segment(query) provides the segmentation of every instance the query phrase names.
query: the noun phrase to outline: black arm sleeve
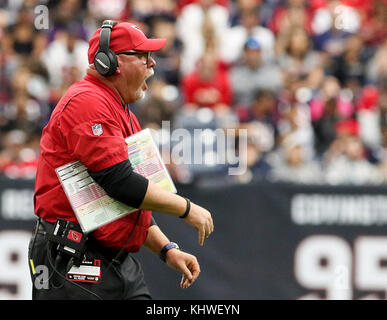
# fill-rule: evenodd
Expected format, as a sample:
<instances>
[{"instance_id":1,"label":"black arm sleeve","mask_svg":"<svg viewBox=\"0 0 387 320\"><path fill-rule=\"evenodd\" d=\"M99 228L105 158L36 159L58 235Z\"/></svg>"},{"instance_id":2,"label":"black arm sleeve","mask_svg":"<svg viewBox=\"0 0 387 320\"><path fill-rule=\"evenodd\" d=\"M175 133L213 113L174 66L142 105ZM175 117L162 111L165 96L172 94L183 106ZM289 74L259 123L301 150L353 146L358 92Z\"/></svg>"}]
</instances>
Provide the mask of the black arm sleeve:
<instances>
[{"instance_id":1,"label":"black arm sleeve","mask_svg":"<svg viewBox=\"0 0 387 320\"><path fill-rule=\"evenodd\" d=\"M140 206L145 196L148 186L149 180L134 171L129 160L126 160L117 164L99 171L93 172L89 170L88 171L90 175L105 191L109 196L130 206L136 208Z\"/></svg>"}]
</instances>

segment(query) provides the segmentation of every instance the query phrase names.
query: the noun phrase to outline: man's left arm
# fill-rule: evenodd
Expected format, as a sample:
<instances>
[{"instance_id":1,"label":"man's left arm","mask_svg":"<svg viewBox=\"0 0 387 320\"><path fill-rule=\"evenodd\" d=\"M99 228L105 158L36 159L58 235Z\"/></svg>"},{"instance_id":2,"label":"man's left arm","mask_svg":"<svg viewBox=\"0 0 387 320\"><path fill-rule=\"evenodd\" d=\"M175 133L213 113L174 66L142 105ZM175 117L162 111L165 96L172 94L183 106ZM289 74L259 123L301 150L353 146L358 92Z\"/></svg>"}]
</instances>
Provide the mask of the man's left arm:
<instances>
[{"instance_id":1,"label":"man's left arm","mask_svg":"<svg viewBox=\"0 0 387 320\"><path fill-rule=\"evenodd\" d=\"M166 256L166 262L168 266L178 271L182 272L182 278L180 284L181 288L186 288L190 286L198 277L200 272L200 267L196 257L192 255L180 250L181 249L172 248L167 251ZM157 255L159 255L163 247L170 242L169 240L156 224L153 224L149 229L147 237L144 244L148 249Z\"/></svg>"}]
</instances>

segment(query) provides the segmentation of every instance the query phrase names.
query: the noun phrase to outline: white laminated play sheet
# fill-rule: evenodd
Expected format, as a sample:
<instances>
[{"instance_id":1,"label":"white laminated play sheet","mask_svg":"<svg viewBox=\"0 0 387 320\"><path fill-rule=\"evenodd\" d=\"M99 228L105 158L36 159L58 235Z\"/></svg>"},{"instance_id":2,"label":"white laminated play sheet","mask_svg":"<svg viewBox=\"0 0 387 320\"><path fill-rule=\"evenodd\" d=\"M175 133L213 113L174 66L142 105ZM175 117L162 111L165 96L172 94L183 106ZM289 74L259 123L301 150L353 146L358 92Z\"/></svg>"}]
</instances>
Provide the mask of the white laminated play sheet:
<instances>
[{"instance_id":1,"label":"white laminated play sheet","mask_svg":"<svg viewBox=\"0 0 387 320\"><path fill-rule=\"evenodd\" d=\"M67 164L56 169L56 172L68 199L79 222L83 232L87 233L137 210L114 199L107 195L105 191L95 182L89 174L86 167L79 161L75 161ZM152 137L150 129L145 129L125 139L128 146L128 151L129 159L135 172L139 173L161 187L168 191L175 193L177 192L176 188L162 160L158 149Z\"/></svg>"}]
</instances>

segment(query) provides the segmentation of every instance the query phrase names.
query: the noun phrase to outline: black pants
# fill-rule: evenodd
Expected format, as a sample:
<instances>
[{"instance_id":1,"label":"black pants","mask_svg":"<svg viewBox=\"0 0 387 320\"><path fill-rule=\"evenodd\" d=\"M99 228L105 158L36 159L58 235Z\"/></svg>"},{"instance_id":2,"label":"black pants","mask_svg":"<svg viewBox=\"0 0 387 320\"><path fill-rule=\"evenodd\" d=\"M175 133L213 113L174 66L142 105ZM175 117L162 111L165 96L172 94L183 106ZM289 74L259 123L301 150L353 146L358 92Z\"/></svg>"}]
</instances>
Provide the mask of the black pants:
<instances>
[{"instance_id":1,"label":"black pants","mask_svg":"<svg viewBox=\"0 0 387 320\"><path fill-rule=\"evenodd\" d=\"M72 260L68 255L63 254L60 259L56 259L57 253L55 249L48 241L44 232L52 230L44 230L54 226L45 222L43 225L38 223L35 232L30 241L29 250L30 270L33 287L32 300L44 300L55 299L59 300L66 299L78 300L83 299L125 300L134 299L152 299L145 282L143 272L140 264L132 255L128 254L122 258L120 262L110 263L117 252L102 246L90 236L87 242L83 266L89 264L94 271L99 270L100 274L94 281L90 281L90 278L79 281L70 280L72 271Z\"/></svg>"}]
</instances>

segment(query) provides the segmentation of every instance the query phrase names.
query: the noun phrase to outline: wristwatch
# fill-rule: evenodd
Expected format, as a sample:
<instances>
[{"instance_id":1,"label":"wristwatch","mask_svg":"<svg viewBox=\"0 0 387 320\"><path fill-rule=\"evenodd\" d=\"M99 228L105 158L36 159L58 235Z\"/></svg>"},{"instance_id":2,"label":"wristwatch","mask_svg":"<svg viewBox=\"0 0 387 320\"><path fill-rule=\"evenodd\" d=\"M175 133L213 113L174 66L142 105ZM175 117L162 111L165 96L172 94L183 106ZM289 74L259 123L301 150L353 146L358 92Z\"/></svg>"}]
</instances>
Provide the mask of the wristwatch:
<instances>
[{"instance_id":1,"label":"wristwatch","mask_svg":"<svg viewBox=\"0 0 387 320\"><path fill-rule=\"evenodd\" d=\"M177 243L173 242L170 242L164 246L160 252L160 259L166 262L166 254L169 250L174 248L176 249L180 249Z\"/></svg>"}]
</instances>

